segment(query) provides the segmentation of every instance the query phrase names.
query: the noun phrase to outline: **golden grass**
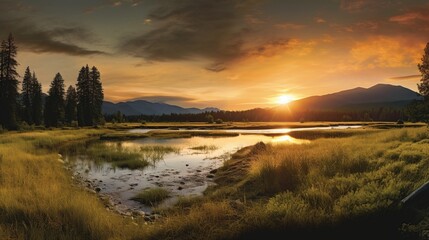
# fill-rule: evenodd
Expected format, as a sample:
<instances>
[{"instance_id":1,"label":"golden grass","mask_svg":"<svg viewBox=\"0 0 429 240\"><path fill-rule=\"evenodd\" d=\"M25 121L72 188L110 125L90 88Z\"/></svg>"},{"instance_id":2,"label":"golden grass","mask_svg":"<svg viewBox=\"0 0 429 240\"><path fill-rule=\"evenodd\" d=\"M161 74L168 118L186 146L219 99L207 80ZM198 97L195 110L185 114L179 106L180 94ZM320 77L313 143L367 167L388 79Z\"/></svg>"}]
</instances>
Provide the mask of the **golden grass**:
<instances>
[{"instance_id":1,"label":"golden grass","mask_svg":"<svg viewBox=\"0 0 429 240\"><path fill-rule=\"evenodd\" d=\"M74 185L70 175L59 160L58 153L49 150L57 147L64 142L87 139L100 134L99 130L61 131L53 131L22 133L9 133L0 135L0 157L0 235L2 239L123 239L138 235L139 231L132 222L107 211L95 195L86 192ZM121 226L122 230L116 227Z\"/></svg>"},{"instance_id":2,"label":"golden grass","mask_svg":"<svg viewBox=\"0 0 429 240\"><path fill-rule=\"evenodd\" d=\"M269 239L279 233L291 238L310 239L310 235L315 234L321 239L375 239L398 239L405 231L411 239L424 239L423 234L428 227L429 217L418 219L403 213L399 201L429 179L429 134L427 128L398 129L369 131L355 136L332 138L318 138L309 144L268 146L266 150L255 153L248 148L241 151L217 174L224 177L218 186L210 189L206 196L195 200L182 198L176 208L164 210L162 218L153 224L141 226L142 222L122 217L107 211L94 194L89 193L74 185L70 175L58 159L57 150L64 143L99 137L112 131L104 129L60 130L39 132L19 133L12 132L0 135L0 239L39 239L259 239L263 237ZM228 182L228 175L233 181Z\"/></svg>"}]
</instances>

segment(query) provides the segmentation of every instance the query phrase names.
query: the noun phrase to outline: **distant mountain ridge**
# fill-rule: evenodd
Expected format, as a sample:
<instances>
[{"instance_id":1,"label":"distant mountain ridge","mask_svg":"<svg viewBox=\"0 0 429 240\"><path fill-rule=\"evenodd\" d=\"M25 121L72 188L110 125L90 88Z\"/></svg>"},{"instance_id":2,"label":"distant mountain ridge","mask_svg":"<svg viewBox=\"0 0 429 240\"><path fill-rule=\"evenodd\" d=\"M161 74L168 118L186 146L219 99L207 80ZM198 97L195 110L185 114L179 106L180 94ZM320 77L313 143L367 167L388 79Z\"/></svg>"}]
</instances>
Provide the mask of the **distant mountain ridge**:
<instances>
[{"instance_id":1,"label":"distant mountain ridge","mask_svg":"<svg viewBox=\"0 0 429 240\"><path fill-rule=\"evenodd\" d=\"M196 108L184 108L179 106L162 103L151 102L143 100L137 100L133 101L129 101L116 103L105 101L103 103L102 110L103 114L114 114L119 111L123 114L128 116L137 115L152 115L175 114L196 114L206 112L215 111L219 111L219 108L210 107L202 109Z\"/></svg>"},{"instance_id":2,"label":"distant mountain ridge","mask_svg":"<svg viewBox=\"0 0 429 240\"><path fill-rule=\"evenodd\" d=\"M421 95L405 87L386 84L378 84L368 88L364 88L360 87L320 96L313 96L294 101L288 104L288 107L292 109L309 110L327 110L350 109L355 109L357 108L362 109L374 107L402 107L414 100L421 99Z\"/></svg>"}]
</instances>

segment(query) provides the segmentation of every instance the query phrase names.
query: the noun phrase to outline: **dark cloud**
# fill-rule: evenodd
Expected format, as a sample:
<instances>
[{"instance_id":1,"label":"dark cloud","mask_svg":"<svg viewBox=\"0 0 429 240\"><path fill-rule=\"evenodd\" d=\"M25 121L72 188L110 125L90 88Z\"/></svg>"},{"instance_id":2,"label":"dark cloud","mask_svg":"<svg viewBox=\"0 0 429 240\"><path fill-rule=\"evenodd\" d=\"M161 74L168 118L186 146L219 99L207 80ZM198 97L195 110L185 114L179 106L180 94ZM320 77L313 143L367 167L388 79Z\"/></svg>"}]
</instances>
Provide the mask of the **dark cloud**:
<instances>
[{"instance_id":1,"label":"dark cloud","mask_svg":"<svg viewBox=\"0 0 429 240\"><path fill-rule=\"evenodd\" d=\"M401 3L401 1L399 0L341 0L340 5L341 9L351 12L359 12L365 10L378 10L379 8L390 7L394 6Z\"/></svg>"},{"instance_id":2,"label":"dark cloud","mask_svg":"<svg viewBox=\"0 0 429 240\"><path fill-rule=\"evenodd\" d=\"M14 12L30 12L34 10L34 7L24 3L20 1L14 0L4 0L0 1L0 9L1 9L3 13Z\"/></svg>"},{"instance_id":3,"label":"dark cloud","mask_svg":"<svg viewBox=\"0 0 429 240\"><path fill-rule=\"evenodd\" d=\"M259 56L269 57L273 56L277 54L283 50L290 47L290 43L291 39L279 39L275 40L271 40L264 43L252 49L248 49L248 55Z\"/></svg>"},{"instance_id":4,"label":"dark cloud","mask_svg":"<svg viewBox=\"0 0 429 240\"><path fill-rule=\"evenodd\" d=\"M392 77L389 79L393 80L412 80L416 79L421 78L421 75L406 75L408 76L404 76Z\"/></svg>"},{"instance_id":5,"label":"dark cloud","mask_svg":"<svg viewBox=\"0 0 429 240\"><path fill-rule=\"evenodd\" d=\"M188 102L196 100L193 98L184 97L178 96L174 96L156 95L152 95L150 96L146 96L135 98L128 100L129 101L142 100L146 100L146 101L163 103L180 102Z\"/></svg>"},{"instance_id":6,"label":"dark cloud","mask_svg":"<svg viewBox=\"0 0 429 240\"><path fill-rule=\"evenodd\" d=\"M8 19L0 18L0 37L5 38L9 33L13 34L20 48L31 52L42 53L46 52L55 53L61 53L76 56L80 56L98 54L105 54L104 52L96 50L92 50L82 47L70 42L70 41L77 42L89 42L94 39L91 33L83 28L75 27L60 27L48 29L43 29L37 26L25 18L13 19Z\"/></svg>"},{"instance_id":7,"label":"dark cloud","mask_svg":"<svg viewBox=\"0 0 429 240\"><path fill-rule=\"evenodd\" d=\"M151 23L152 30L143 33L127 40L119 47L124 51L135 56L157 61L190 59L201 58L209 59L213 62L213 66L209 66L207 69L215 71L223 70L222 65L240 57L246 54L246 36L251 30L252 21L247 21L252 18L254 8L258 1L256 0L198 0L200 1L188 0L179 1L171 0L161 0L150 14Z\"/></svg>"},{"instance_id":8,"label":"dark cloud","mask_svg":"<svg viewBox=\"0 0 429 240\"><path fill-rule=\"evenodd\" d=\"M83 10L86 13L92 13L100 9L108 7L119 7L125 5L129 5L133 7L139 6L142 1L143 0L105 0L100 3L100 4L92 6Z\"/></svg>"}]
</instances>

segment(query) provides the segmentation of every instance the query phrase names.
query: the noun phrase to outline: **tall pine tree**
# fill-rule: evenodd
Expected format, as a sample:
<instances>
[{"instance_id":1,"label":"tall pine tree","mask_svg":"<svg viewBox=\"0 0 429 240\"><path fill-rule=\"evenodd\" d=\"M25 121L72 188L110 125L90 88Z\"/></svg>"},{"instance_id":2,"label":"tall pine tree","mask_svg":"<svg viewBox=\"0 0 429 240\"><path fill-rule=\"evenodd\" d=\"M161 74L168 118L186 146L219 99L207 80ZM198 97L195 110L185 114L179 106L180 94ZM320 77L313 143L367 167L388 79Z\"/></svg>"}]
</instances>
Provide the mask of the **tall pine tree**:
<instances>
[{"instance_id":1,"label":"tall pine tree","mask_svg":"<svg viewBox=\"0 0 429 240\"><path fill-rule=\"evenodd\" d=\"M102 104L104 97L101 80L100 73L96 67L94 67L90 70L87 64L86 67L82 67L79 73L77 81L77 93L78 103L77 107L78 111L78 122L80 126L91 126L102 123L103 117L101 110Z\"/></svg>"},{"instance_id":2,"label":"tall pine tree","mask_svg":"<svg viewBox=\"0 0 429 240\"><path fill-rule=\"evenodd\" d=\"M32 118L35 125L41 125L43 120L43 113L42 115L43 109L43 102L42 98L43 96L41 83L38 80L34 72L33 71L32 80Z\"/></svg>"},{"instance_id":3,"label":"tall pine tree","mask_svg":"<svg viewBox=\"0 0 429 240\"><path fill-rule=\"evenodd\" d=\"M418 64L418 67L421 74L421 77L420 84L418 84L418 88L421 95L424 96L424 97L428 105L429 103L429 43L427 43L423 56L421 60L421 64Z\"/></svg>"},{"instance_id":4,"label":"tall pine tree","mask_svg":"<svg viewBox=\"0 0 429 240\"><path fill-rule=\"evenodd\" d=\"M71 124L72 122L77 120L77 94L75 89L73 86L69 86L69 87L66 94L65 107L65 119L66 123Z\"/></svg>"},{"instance_id":5,"label":"tall pine tree","mask_svg":"<svg viewBox=\"0 0 429 240\"><path fill-rule=\"evenodd\" d=\"M30 71L30 67L27 67L23 77L22 86L21 102L22 104L22 120L29 124L33 124L33 114L32 110L33 92L33 77Z\"/></svg>"},{"instance_id":6,"label":"tall pine tree","mask_svg":"<svg viewBox=\"0 0 429 240\"><path fill-rule=\"evenodd\" d=\"M93 66L90 73L90 78L92 85L93 92L92 97L92 104L93 120L93 124L99 124L101 123L103 119L102 110L102 106L104 98L104 95L101 80L101 75L97 68Z\"/></svg>"},{"instance_id":7,"label":"tall pine tree","mask_svg":"<svg viewBox=\"0 0 429 240\"><path fill-rule=\"evenodd\" d=\"M57 73L54 79L51 83L50 88L48 92L48 97L46 98L44 115L45 121L45 125L48 127L56 127L61 126L64 122L65 111L64 108L64 81L60 73Z\"/></svg>"},{"instance_id":8,"label":"tall pine tree","mask_svg":"<svg viewBox=\"0 0 429 240\"><path fill-rule=\"evenodd\" d=\"M7 41L3 41L1 45L0 60L0 124L4 127L8 129L17 129L17 109L18 87L18 78L19 76L16 70L18 63L16 60L17 54L17 48L12 34L10 34Z\"/></svg>"}]
</instances>

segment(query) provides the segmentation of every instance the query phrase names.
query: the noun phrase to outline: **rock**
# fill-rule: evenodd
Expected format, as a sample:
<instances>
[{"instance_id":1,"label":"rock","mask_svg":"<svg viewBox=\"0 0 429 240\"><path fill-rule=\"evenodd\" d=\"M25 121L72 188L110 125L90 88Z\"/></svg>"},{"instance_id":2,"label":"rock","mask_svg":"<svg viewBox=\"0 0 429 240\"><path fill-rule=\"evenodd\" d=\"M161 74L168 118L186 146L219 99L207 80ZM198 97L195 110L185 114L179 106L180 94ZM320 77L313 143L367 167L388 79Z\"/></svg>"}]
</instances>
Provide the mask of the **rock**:
<instances>
[{"instance_id":1,"label":"rock","mask_svg":"<svg viewBox=\"0 0 429 240\"><path fill-rule=\"evenodd\" d=\"M97 192L100 192L102 190L100 189L102 188L99 187L95 188L96 193Z\"/></svg>"},{"instance_id":2,"label":"rock","mask_svg":"<svg viewBox=\"0 0 429 240\"><path fill-rule=\"evenodd\" d=\"M138 185L138 183L131 183L133 184L130 184L128 185L133 187Z\"/></svg>"},{"instance_id":3,"label":"rock","mask_svg":"<svg viewBox=\"0 0 429 240\"><path fill-rule=\"evenodd\" d=\"M212 170L208 173L213 174L217 173L218 169L214 169Z\"/></svg>"},{"instance_id":4,"label":"rock","mask_svg":"<svg viewBox=\"0 0 429 240\"><path fill-rule=\"evenodd\" d=\"M213 174L209 174L208 176L207 174L207 178L214 178L214 175Z\"/></svg>"},{"instance_id":5,"label":"rock","mask_svg":"<svg viewBox=\"0 0 429 240\"><path fill-rule=\"evenodd\" d=\"M184 188L180 186L176 189L178 190L182 190Z\"/></svg>"},{"instance_id":6,"label":"rock","mask_svg":"<svg viewBox=\"0 0 429 240\"><path fill-rule=\"evenodd\" d=\"M189 164L184 165L187 166L189 166Z\"/></svg>"},{"instance_id":7,"label":"rock","mask_svg":"<svg viewBox=\"0 0 429 240\"><path fill-rule=\"evenodd\" d=\"M180 182L181 185L184 185L186 183L184 182Z\"/></svg>"},{"instance_id":8,"label":"rock","mask_svg":"<svg viewBox=\"0 0 429 240\"><path fill-rule=\"evenodd\" d=\"M196 172L201 172L201 170L196 170Z\"/></svg>"}]
</instances>

